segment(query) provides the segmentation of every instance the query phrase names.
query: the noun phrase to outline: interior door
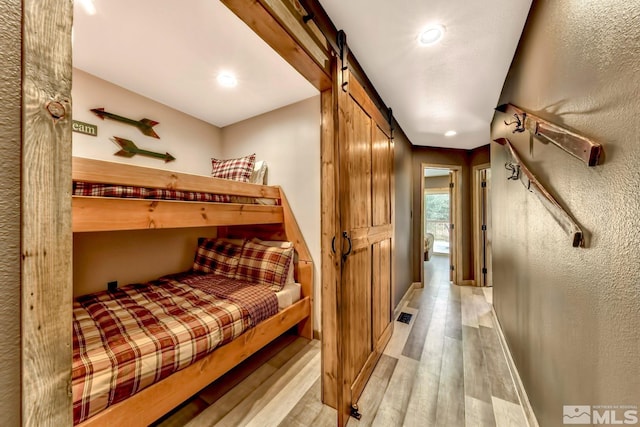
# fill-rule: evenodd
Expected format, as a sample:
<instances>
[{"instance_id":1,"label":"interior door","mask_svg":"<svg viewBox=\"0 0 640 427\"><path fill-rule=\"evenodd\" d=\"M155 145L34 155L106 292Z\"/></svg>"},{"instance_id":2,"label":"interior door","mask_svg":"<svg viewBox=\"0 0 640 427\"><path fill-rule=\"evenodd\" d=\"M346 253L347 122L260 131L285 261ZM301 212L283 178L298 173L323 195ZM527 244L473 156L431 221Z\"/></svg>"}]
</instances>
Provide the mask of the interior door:
<instances>
[{"instance_id":1,"label":"interior door","mask_svg":"<svg viewBox=\"0 0 640 427\"><path fill-rule=\"evenodd\" d=\"M483 169L481 177L484 184L482 188L482 202L483 236L483 286L492 286L492 265L491 234L491 210L490 199L491 177L491 169Z\"/></svg>"},{"instance_id":2,"label":"interior door","mask_svg":"<svg viewBox=\"0 0 640 427\"><path fill-rule=\"evenodd\" d=\"M339 291L338 326L340 344L339 365L340 375L338 399L338 425L346 424L358 399L391 335L392 327L391 291L392 287L393 206L392 177L393 154L389 125L360 85L354 78L349 78L347 70L340 70L342 81L348 84L338 86L338 99L337 138L339 158L339 192L340 236L341 264Z\"/></svg>"},{"instance_id":3,"label":"interior door","mask_svg":"<svg viewBox=\"0 0 640 427\"><path fill-rule=\"evenodd\" d=\"M456 223L455 225L456 212L455 193L454 188L455 186L454 171L450 171L449 175L449 243L450 276L449 280L455 283L455 276L456 244L455 246L456 238Z\"/></svg>"}]
</instances>

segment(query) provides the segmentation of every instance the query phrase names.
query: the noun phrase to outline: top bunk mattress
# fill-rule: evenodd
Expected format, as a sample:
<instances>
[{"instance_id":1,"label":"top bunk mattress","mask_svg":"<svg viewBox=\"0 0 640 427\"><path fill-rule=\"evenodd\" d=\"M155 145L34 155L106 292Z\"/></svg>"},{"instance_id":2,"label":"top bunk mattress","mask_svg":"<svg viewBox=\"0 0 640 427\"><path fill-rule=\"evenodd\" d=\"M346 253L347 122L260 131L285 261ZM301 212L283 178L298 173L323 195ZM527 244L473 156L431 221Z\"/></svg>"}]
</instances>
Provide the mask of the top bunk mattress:
<instances>
[{"instance_id":1,"label":"top bunk mattress","mask_svg":"<svg viewBox=\"0 0 640 427\"><path fill-rule=\"evenodd\" d=\"M73 181L73 196L98 197L124 198L165 200L197 202L228 203L256 204L265 205L277 205L276 199L235 196L223 194L217 194L201 192L177 190L162 188L151 188L98 183L92 183L80 181Z\"/></svg>"}]
</instances>

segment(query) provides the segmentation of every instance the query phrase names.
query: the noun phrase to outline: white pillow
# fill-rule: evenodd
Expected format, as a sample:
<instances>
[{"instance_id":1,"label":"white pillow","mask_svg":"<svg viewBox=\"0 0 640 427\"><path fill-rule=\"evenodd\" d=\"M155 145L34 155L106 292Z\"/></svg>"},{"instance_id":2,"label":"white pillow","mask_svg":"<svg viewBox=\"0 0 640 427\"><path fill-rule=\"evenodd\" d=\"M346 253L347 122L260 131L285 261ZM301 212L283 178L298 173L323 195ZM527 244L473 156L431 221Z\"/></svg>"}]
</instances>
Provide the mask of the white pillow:
<instances>
[{"instance_id":1,"label":"white pillow","mask_svg":"<svg viewBox=\"0 0 640 427\"><path fill-rule=\"evenodd\" d=\"M255 162L253 171L250 178L250 182L256 184L265 185L265 180L267 168L267 162L262 160Z\"/></svg>"}]
</instances>

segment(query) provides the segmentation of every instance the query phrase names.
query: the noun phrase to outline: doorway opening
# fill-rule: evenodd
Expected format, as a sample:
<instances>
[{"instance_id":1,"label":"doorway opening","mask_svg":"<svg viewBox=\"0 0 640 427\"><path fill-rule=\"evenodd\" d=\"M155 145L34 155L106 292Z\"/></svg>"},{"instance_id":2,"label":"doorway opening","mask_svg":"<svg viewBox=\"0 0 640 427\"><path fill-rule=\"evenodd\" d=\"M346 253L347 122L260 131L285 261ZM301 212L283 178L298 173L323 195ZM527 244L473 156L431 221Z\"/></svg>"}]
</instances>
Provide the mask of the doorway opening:
<instances>
[{"instance_id":1,"label":"doorway opening","mask_svg":"<svg viewBox=\"0 0 640 427\"><path fill-rule=\"evenodd\" d=\"M459 276L461 263L459 259L460 233L456 224L460 224L459 187L458 183L460 171L460 167L422 164L422 190L421 219L423 258L424 267L421 273L424 284L428 273L424 270L435 257L440 264L445 258L449 264L450 280L455 283L459 283L461 279Z\"/></svg>"},{"instance_id":2,"label":"doorway opening","mask_svg":"<svg viewBox=\"0 0 640 427\"><path fill-rule=\"evenodd\" d=\"M425 224L425 236L429 236L432 252L436 255L449 255L450 251L450 227L451 221L450 214L451 212L449 188L443 189L437 189L425 188L424 196ZM426 171L429 172L433 171L433 168ZM449 179L448 172L446 178Z\"/></svg>"}]
</instances>

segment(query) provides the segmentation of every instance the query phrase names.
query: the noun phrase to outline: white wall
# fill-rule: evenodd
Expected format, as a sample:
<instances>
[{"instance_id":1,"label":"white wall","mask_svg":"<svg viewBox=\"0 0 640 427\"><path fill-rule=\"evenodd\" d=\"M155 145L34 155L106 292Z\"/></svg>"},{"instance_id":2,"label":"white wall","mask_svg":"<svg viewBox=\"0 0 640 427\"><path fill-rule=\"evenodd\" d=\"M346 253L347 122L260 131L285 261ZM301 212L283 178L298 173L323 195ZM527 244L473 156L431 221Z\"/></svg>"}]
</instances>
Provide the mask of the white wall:
<instances>
[{"instance_id":1,"label":"white wall","mask_svg":"<svg viewBox=\"0 0 640 427\"><path fill-rule=\"evenodd\" d=\"M98 125L98 137L73 132L73 155L77 156L203 175L209 175L211 171L210 157L222 156L221 130L214 126L74 68L73 79L73 119ZM74 234L74 296L106 289L107 282L117 280L120 285L151 280L163 275L190 269L199 236L215 236L215 228L210 227L205 229L136 231ZM109 140L113 135L132 140L140 147L151 151L168 152L177 158L174 162L165 163L161 160L137 155L129 159L113 155L119 148ZM137 128L111 120L101 120L89 110L100 107L119 115L134 119L147 118L161 122L154 127L161 139L145 136Z\"/></svg>"},{"instance_id":2,"label":"white wall","mask_svg":"<svg viewBox=\"0 0 640 427\"><path fill-rule=\"evenodd\" d=\"M256 152L256 160L265 160L268 164L268 185L281 185L285 193L311 253L314 262L315 278L314 330L320 330L320 304L321 286L320 263L321 259L320 230L321 213L320 200L320 171L321 167L320 152L321 122L320 95L226 127L222 128L223 154L225 158L239 157Z\"/></svg>"},{"instance_id":3,"label":"white wall","mask_svg":"<svg viewBox=\"0 0 640 427\"><path fill-rule=\"evenodd\" d=\"M210 158L222 154L221 130L217 127L101 79L78 69L74 69L72 94L73 100L73 119L98 126L98 137L73 132L73 156L83 157L197 174L209 175L211 171ZM120 148L110 139L114 136L129 139L139 147L151 151L172 154L177 160L167 163L158 159L138 155L128 158L113 155ZM105 111L136 120L147 118L160 122L154 128L160 139L147 136L135 127L108 119L102 120L89 110L100 107L104 107Z\"/></svg>"},{"instance_id":4,"label":"white wall","mask_svg":"<svg viewBox=\"0 0 640 427\"><path fill-rule=\"evenodd\" d=\"M199 237L216 237L215 227L199 228L146 230L85 233L74 233L73 269L74 297L107 289L107 282L117 281L119 286L153 280L163 275L185 271L191 268Z\"/></svg>"}]
</instances>

